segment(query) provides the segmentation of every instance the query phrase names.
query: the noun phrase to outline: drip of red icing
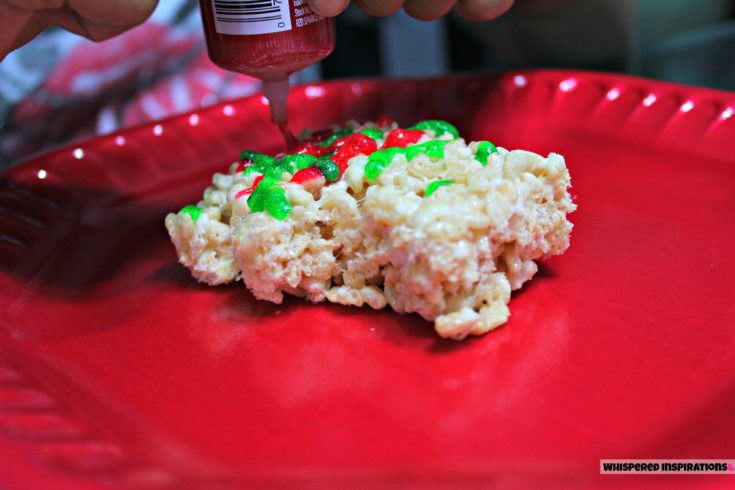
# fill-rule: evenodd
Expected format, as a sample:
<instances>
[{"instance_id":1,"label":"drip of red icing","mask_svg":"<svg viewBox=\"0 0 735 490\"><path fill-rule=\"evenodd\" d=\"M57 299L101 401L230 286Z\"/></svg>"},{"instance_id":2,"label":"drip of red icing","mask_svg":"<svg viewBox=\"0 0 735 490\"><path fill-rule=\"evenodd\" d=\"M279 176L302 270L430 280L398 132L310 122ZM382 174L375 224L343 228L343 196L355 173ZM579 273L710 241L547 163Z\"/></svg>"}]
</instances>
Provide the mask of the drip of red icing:
<instances>
[{"instance_id":1,"label":"drip of red icing","mask_svg":"<svg viewBox=\"0 0 735 490\"><path fill-rule=\"evenodd\" d=\"M291 150L297 147L301 144L301 141L292 133L288 127L287 123L279 123L278 127L282 134L286 143L288 149Z\"/></svg>"},{"instance_id":2,"label":"drip of red icing","mask_svg":"<svg viewBox=\"0 0 735 490\"><path fill-rule=\"evenodd\" d=\"M235 194L234 199L235 200L236 200L244 196L252 193L263 179L264 175L260 175L255 178L255 179L251 187L242 190Z\"/></svg>"},{"instance_id":3,"label":"drip of red icing","mask_svg":"<svg viewBox=\"0 0 735 490\"><path fill-rule=\"evenodd\" d=\"M309 168L298 170L293 176L290 181L291 182L299 184L312 180L323 178L322 172L316 167L309 167Z\"/></svg>"},{"instance_id":4,"label":"drip of red icing","mask_svg":"<svg viewBox=\"0 0 735 490\"><path fill-rule=\"evenodd\" d=\"M382 148L399 147L404 148L410 144L416 143L425 133L420 130L402 129L398 128L393 130L387 135L383 144Z\"/></svg>"}]
</instances>

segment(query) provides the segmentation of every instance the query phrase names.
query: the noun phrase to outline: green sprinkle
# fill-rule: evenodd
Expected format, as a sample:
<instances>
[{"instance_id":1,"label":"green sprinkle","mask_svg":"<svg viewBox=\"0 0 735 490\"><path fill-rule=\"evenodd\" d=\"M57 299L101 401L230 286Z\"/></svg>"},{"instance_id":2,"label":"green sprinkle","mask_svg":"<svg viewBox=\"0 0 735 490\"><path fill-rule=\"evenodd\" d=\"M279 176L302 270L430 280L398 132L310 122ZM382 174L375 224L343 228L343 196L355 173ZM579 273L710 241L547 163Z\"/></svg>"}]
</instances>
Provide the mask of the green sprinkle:
<instances>
[{"instance_id":1,"label":"green sprinkle","mask_svg":"<svg viewBox=\"0 0 735 490\"><path fill-rule=\"evenodd\" d=\"M277 169L283 172L287 172L293 175L300 169L296 161L283 159L279 161L273 169L273 170ZM280 174L278 174L280 179Z\"/></svg>"},{"instance_id":2,"label":"green sprinkle","mask_svg":"<svg viewBox=\"0 0 735 490\"><path fill-rule=\"evenodd\" d=\"M374 180L391 164L393 159L396 155L404 153L404 149L399 147L392 147L385 149L376 151L371 154L365 167L365 175L370 180Z\"/></svg>"},{"instance_id":3,"label":"green sprinkle","mask_svg":"<svg viewBox=\"0 0 735 490\"><path fill-rule=\"evenodd\" d=\"M265 197L264 204L265 209L270 215L279 220L283 220L289 215L292 210L292 207L288 200L287 201L285 190L279 186L272 186Z\"/></svg>"},{"instance_id":4,"label":"green sprinkle","mask_svg":"<svg viewBox=\"0 0 735 490\"><path fill-rule=\"evenodd\" d=\"M266 176L256 188L250 196L247 202L249 207L252 212L261 212L265 211L275 218L281 220L285 219L293 208L286 198L285 190L280 186L276 180Z\"/></svg>"},{"instance_id":5,"label":"green sprinkle","mask_svg":"<svg viewBox=\"0 0 735 490\"><path fill-rule=\"evenodd\" d=\"M490 154L498 152L497 147L492 143L488 141L481 141L478 145L475 155L475 159L479 162L486 167L488 158Z\"/></svg>"},{"instance_id":6,"label":"green sprinkle","mask_svg":"<svg viewBox=\"0 0 735 490\"><path fill-rule=\"evenodd\" d=\"M349 129L345 129L334 132L328 139L321 143L321 146L326 147L330 146L338 139L345 136L349 135L353 133L353 131Z\"/></svg>"},{"instance_id":7,"label":"green sprinkle","mask_svg":"<svg viewBox=\"0 0 735 490\"><path fill-rule=\"evenodd\" d=\"M368 128L361 131L362 134L371 138L376 141L380 140L384 138L384 132L378 129L372 128Z\"/></svg>"},{"instance_id":8,"label":"green sprinkle","mask_svg":"<svg viewBox=\"0 0 735 490\"><path fill-rule=\"evenodd\" d=\"M408 129L431 130L434 132L436 137L442 136L443 134L450 133L455 139L459 137L459 133L455 126L445 121L439 120L426 120L416 124Z\"/></svg>"},{"instance_id":9,"label":"green sprinkle","mask_svg":"<svg viewBox=\"0 0 735 490\"><path fill-rule=\"evenodd\" d=\"M336 163L331 160L322 158L316 161L315 166L324 174L325 178L328 182L333 182L339 179L340 175L340 168Z\"/></svg>"},{"instance_id":10,"label":"green sprinkle","mask_svg":"<svg viewBox=\"0 0 735 490\"><path fill-rule=\"evenodd\" d=\"M411 160L420 154L425 154L431 158L439 159L444 157L444 147L450 141L444 140L432 140L416 145L412 145L405 148L405 152L407 160Z\"/></svg>"},{"instance_id":11,"label":"green sprinkle","mask_svg":"<svg viewBox=\"0 0 735 490\"><path fill-rule=\"evenodd\" d=\"M277 164L287 170L294 168L295 170L299 170L311 167L317 161L317 157L307 154L291 154L283 157ZM291 174L296 173L294 172L290 172Z\"/></svg>"},{"instance_id":12,"label":"green sprinkle","mask_svg":"<svg viewBox=\"0 0 735 490\"><path fill-rule=\"evenodd\" d=\"M244 169L243 173L244 177L254 173L262 173L261 168L256 165L250 165Z\"/></svg>"},{"instance_id":13,"label":"green sprinkle","mask_svg":"<svg viewBox=\"0 0 735 490\"><path fill-rule=\"evenodd\" d=\"M248 206L252 212L260 212L264 211L265 207L265 199L268 193L268 189L273 183L264 179L263 179L250 196L247 201Z\"/></svg>"},{"instance_id":14,"label":"green sprinkle","mask_svg":"<svg viewBox=\"0 0 735 490\"><path fill-rule=\"evenodd\" d=\"M273 157L258 152L247 150L243 150L240 157L241 161L248 160L252 161L256 166L263 168L271 166L276 164L277 160Z\"/></svg>"},{"instance_id":15,"label":"green sprinkle","mask_svg":"<svg viewBox=\"0 0 735 490\"><path fill-rule=\"evenodd\" d=\"M285 169L280 166L272 166L274 167L267 168L264 172L265 178L274 181L278 181L282 179L284 172L288 172L293 175L296 170L290 171L293 169Z\"/></svg>"},{"instance_id":16,"label":"green sprinkle","mask_svg":"<svg viewBox=\"0 0 735 490\"><path fill-rule=\"evenodd\" d=\"M198 206L194 205L187 205L179 211L178 215L183 215L185 214L189 215L192 221L197 221L201 215L202 210Z\"/></svg>"},{"instance_id":17,"label":"green sprinkle","mask_svg":"<svg viewBox=\"0 0 735 490\"><path fill-rule=\"evenodd\" d=\"M428 185L425 191L425 197L431 196L437 189L441 187L450 185L455 182L452 180L438 180L433 182Z\"/></svg>"}]
</instances>

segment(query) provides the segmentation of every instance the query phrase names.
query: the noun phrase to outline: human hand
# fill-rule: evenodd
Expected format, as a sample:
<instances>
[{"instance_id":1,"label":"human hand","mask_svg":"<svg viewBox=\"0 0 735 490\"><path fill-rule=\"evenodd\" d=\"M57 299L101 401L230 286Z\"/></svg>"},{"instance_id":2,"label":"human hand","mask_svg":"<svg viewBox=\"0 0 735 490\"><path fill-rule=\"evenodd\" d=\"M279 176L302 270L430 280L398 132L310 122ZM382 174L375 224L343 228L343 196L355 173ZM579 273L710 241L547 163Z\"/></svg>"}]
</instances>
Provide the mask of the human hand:
<instances>
[{"instance_id":1,"label":"human hand","mask_svg":"<svg viewBox=\"0 0 735 490\"><path fill-rule=\"evenodd\" d=\"M443 16L453 8L461 15L472 20L491 20L501 15L511 7L515 0L355 0L356 4L369 15L378 16L385 16L393 14L403 6L404 10L410 15L421 20L431 20ZM350 0L307 0L311 8L318 14L329 17L335 16L345 10Z\"/></svg>"},{"instance_id":2,"label":"human hand","mask_svg":"<svg viewBox=\"0 0 735 490\"><path fill-rule=\"evenodd\" d=\"M57 25L94 41L100 41L117 35L141 23L148 18L154 9L158 0L0 0L0 61L11 51L27 43L48 27Z\"/></svg>"}]
</instances>

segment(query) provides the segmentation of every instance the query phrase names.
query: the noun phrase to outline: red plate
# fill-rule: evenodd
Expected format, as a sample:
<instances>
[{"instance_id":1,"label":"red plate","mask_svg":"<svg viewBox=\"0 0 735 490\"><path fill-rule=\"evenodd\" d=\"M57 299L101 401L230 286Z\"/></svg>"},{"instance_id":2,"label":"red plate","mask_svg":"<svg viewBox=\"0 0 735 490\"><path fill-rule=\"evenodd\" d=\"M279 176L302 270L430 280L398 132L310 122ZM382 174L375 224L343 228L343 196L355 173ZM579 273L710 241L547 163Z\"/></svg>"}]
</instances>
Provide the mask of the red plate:
<instances>
[{"instance_id":1,"label":"red plate","mask_svg":"<svg viewBox=\"0 0 735 490\"><path fill-rule=\"evenodd\" d=\"M392 115L405 124L433 116L454 122L468 139L489 139L503 146L566 155L579 205L570 251L545 263L537 277L512 297L510 322L491 334L459 343L438 339L429 323L415 316L291 300L280 306L254 300L241 284L213 289L196 283L177 262L163 225L165 213L197 200L213 171L226 169L242 148L273 152L282 143L259 96L85 142L42 156L2 174L0 182L0 430L0 487L19 488L177 487L182 488L276 487L281 488L506 488L636 486L719 488L735 482L726 476L599 476L600 458L735 458L735 309L732 301L735 239L735 95L727 93L604 74L544 71L440 80L340 82L295 88L290 102L296 129Z\"/></svg>"}]
</instances>

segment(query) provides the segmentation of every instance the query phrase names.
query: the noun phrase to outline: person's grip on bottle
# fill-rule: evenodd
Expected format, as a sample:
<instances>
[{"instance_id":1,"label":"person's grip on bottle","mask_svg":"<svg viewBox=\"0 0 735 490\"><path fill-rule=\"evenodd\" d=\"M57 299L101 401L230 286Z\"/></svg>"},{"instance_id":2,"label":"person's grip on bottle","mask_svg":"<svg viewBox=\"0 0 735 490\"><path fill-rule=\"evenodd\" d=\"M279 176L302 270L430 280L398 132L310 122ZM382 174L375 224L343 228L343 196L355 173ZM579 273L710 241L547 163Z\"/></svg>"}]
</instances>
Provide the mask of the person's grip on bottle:
<instances>
[{"instance_id":1,"label":"person's grip on bottle","mask_svg":"<svg viewBox=\"0 0 735 490\"><path fill-rule=\"evenodd\" d=\"M501 15L511 7L515 0L355 0L356 4L369 15L376 16L388 16L396 12L402 7L411 16L421 20L432 20L443 16L453 8L461 15L472 20L491 20ZM329 17L337 15L347 8L350 0L307 0L311 8L318 14Z\"/></svg>"},{"instance_id":2,"label":"person's grip on bottle","mask_svg":"<svg viewBox=\"0 0 735 490\"><path fill-rule=\"evenodd\" d=\"M0 61L9 52L25 44L49 27L57 25L94 41L101 41L119 34L136 26L146 20L154 10L158 0L0 0Z\"/></svg>"}]
</instances>

